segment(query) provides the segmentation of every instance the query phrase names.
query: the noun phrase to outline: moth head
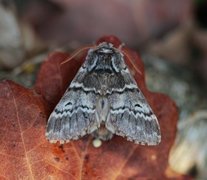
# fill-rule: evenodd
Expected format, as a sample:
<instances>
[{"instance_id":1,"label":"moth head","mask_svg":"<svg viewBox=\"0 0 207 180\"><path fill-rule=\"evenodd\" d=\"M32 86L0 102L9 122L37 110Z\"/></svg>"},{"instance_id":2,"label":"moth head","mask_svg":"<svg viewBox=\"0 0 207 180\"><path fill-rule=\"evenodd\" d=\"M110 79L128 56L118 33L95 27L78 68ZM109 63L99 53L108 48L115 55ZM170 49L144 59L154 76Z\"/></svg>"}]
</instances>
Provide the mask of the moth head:
<instances>
[{"instance_id":1,"label":"moth head","mask_svg":"<svg viewBox=\"0 0 207 180\"><path fill-rule=\"evenodd\" d=\"M126 66L123 59L123 55L120 51L120 50L114 47L113 44L105 42L103 42L96 47L89 50L86 58L85 67L87 67L89 71L93 70L97 71L112 72L120 72L123 68L127 67Z\"/></svg>"}]
</instances>

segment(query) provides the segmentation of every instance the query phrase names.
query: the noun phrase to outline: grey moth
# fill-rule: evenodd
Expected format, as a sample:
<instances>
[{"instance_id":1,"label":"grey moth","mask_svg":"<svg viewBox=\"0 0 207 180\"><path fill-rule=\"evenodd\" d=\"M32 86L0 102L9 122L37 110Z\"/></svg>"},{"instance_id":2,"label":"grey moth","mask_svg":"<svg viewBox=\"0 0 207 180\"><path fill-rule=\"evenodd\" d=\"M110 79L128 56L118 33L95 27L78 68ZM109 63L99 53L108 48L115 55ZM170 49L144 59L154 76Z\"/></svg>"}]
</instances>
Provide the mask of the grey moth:
<instances>
[{"instance_id":1,"label":"grey moth","mask_svg":"<svg viewBox=\"0 0 207 180\"><path fill-rule=\"evenodd\" d=\"M60 100L49 117L46 130L46 138L52 143L58 142L63 143L78 139L87 134L91 134L96 138L103 140L110 140L114 134L120 136L124 137L128 140L141 144L156 145L160 143L161 139L160 129L158 121L156 117L130 72L124 61L125 57L120 48L116 48L113 44L107 42L103 42L93 48L90 48L83 64Z\"/></svg>"}]
</instances>

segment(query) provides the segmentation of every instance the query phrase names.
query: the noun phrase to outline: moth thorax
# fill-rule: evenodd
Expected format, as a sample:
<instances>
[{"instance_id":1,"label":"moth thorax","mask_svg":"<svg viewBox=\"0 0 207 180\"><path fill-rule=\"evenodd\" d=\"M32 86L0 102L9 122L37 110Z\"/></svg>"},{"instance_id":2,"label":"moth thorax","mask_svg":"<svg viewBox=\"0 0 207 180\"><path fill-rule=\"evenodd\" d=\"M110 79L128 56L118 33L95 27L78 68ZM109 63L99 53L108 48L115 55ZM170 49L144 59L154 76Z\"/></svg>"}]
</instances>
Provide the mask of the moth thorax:
<instances>
[{"instance_id":1,"label":"moth thorax","mask_svg":"<svg viewBox=\"0 0 207 180\"><path fill-rule=\"evenodd\" d=\"M106 92L108 88L108 76L110 76L106 73L103 74L99 76L99 80L101 83L101 94L104 95L105 95Z\"/></svg>"},{"instance_id":2,"label":"moth thorax","mask_svg":"<svg viewBox=\"0 0 207 180\"><path fill-rule=\"evenodd\" d=\"M97 101L96 111L98 116L98 121L101 123L103 120L104 122L108 119L107 118L109 111L109 103L107 98L105 97L100 97Z\"/></svg>"},{"instance_id":3,"label":"moth thorax","mask_svg":"<svg viewBox=\"0 0 207 180\"><path fill-rule=\"evenodd\" d=\"M102 53L100 54L98 54L98 62L97 62L95 70L98 71L112 72L113 70L111 66L112 59L114 55L110 54L106 54Z\"/></svg>"}]
</instances>

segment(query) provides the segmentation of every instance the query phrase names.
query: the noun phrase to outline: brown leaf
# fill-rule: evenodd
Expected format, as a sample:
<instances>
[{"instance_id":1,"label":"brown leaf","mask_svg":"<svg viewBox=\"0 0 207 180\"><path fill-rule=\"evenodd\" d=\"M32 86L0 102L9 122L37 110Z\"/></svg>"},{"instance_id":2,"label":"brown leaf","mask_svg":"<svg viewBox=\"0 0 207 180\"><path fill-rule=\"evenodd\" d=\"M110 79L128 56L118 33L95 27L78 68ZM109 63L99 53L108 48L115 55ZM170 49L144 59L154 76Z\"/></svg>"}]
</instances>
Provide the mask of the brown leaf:
<instances>
[{"instance_id":1,"label":"brown leaf","mask_svg":"<svg viewBox=\"0 0 207 180\"><path fill-rule=\"evenodd\" d=\"M138 55L128 48L123 48L123 52L127 55L127 63L132 71L140 87L158 118L161 127L162 141L158 146L146 146L136 145L121 137L116 136L111 140L103 143L100 148L94 148L92 144L92 138L90 135L64 145L50 144L45 138L45 129L47 118L68 85L73 78L84 59L86 52L83 53L72 59L67 63L62 66L59 64L69 58L68 54L58 52L51 54L43 64L40 70L34 89L27 89L10 81L3 81L0 85L0 111L1 115L0 126L0 142L1 146L0 153L0 159L1 163L0 170L0 177L7 179L45 179L49 178L58 179L87 179L85 180L98 179L108 180L117 179L166 179L170 178L183 179L187 179L187 177L174 173L168 168L168 157L169 151L174 141L175 137L178 114L176 107L173 101L165 95L157 93L151 93L146 89L144 81L144 67ZM111 42L118 46L120 45L120 41L111 36L100 39L106 41Z\"/></svg>"}]
</instances>

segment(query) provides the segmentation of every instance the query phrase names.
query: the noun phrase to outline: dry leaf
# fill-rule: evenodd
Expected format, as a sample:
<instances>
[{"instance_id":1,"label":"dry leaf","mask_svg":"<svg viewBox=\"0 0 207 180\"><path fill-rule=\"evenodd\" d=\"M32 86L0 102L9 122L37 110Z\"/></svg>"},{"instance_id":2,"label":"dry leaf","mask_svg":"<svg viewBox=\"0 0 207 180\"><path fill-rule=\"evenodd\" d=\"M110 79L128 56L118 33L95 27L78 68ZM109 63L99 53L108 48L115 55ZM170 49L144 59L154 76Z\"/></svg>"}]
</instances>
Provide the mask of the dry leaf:
<instances>
[{"instance_id":1,"label":"dry leaf","mask_svg":"<svg viewBox=\"0 0 207 180\"><path fill-rule=\"evenodd\" d=\"M34 89L27 89L10 81L5 81L0 84L0 111L1 115L0 126L0 142L1 146L0 153L0 178L11 179L70 179L74 180L79 179L89 180L98 179L104 180L121 179L166 179L170 178L179 179L189 179L188 177L177 174L170 170L168 164L168 157L169 151L174 141L175 137L178 114L175 104L170 98L162 94L149 92L145 87L144 78L144 67L138 55L126 47L123 51L128 54L127 62L137 82L153 109L158 118L161 127L162 139L161 143L157 146L146 146L136 145L121 137L116 136L111 140L107 142L103 142L102 146L98 148L94 148L92 142L92 137L88 136L64 145L55 144L50 144L45 137L45 128L48 116L76 73L84 59L86 52L81 54L63 66L59 64L70 57L68 54L58 52L51 54L43 64L40 70ZM111 42L118 46L121 42L116 38L111 36L103 38L99 41L106 41Z\"/></svg>"}]
</instances>

